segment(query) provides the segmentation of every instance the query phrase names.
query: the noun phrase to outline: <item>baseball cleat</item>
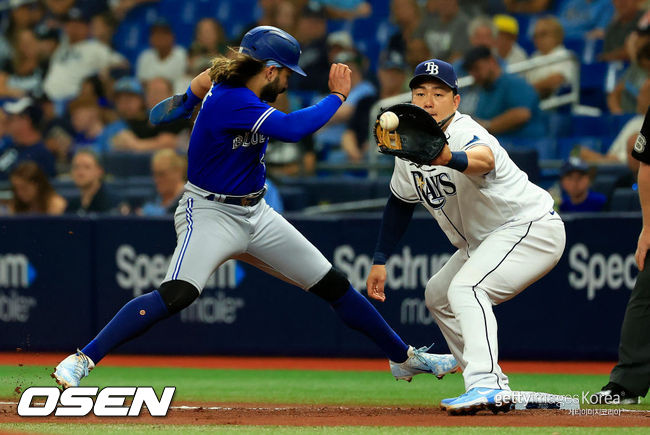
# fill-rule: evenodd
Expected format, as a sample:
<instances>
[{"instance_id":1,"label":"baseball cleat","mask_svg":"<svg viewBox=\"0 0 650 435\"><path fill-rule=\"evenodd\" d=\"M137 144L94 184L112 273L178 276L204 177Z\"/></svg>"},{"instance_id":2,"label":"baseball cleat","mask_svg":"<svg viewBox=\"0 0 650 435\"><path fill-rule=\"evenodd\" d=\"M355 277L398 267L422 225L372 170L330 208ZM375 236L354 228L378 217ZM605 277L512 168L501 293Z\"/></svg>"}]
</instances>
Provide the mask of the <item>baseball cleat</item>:
<instances>
[{"instance_id":1,"label":"baseball cleat","mask_svg":"<svg viewBox=\"0 0 650 435\"><path fill-rule=\"evenodd\" d=\"M455 372L459 370L459 366L455 358L450 354L431 354L426 352L434 345L427 347L423 347L419 349L410 346L407 352L408 356L407 360L401 363L390 361L390 367L392 375L398 380L405 380L410 382L413 376L423 373L429 373L434 375L440 380L445 374Z\"/></svg>"},{"instance_id":2,"label":"baseball cleat","mask_svg":"<svg viewBox=\"0 0 650 435\"><path fill-rule=\"evenodd\" d=\"M590 397L589 404L610 405L619 405L640 404L640 397L622 387L622 386L613 382L609 382L606 386L602 387L601 391L594 394Z\"/></svg>"},{"instance_id":3,"label":"baseball cleat","mask_svg":"<svg viewBox=\"0 0 650 435\"><path fill-rule=\"evenodd\" d=\"M499 412L507 412L511 409L512 405L511 401L506 398L505 394L508 390L484 388L480 387L476 387L468 391L464 394L456 398L444 399L440 402L441 409L445 410L451 415L471 415L475 414L479 411L485 409L491 410L495 414Z\"/></svg>"},{"instance_id":4,"label":"baseball cleat","mask_svg":"<svg viewBox=\"0 0 650 435\"><path fill-rule=\"evenodd\" d=\"M51 375L56 381L60 385L65 389L71 387L78 387L82 378L86 377L95 366L94 362L87 356L78 350L76 354L72 354L59 363Z\"/></svg>"}]
</instances>

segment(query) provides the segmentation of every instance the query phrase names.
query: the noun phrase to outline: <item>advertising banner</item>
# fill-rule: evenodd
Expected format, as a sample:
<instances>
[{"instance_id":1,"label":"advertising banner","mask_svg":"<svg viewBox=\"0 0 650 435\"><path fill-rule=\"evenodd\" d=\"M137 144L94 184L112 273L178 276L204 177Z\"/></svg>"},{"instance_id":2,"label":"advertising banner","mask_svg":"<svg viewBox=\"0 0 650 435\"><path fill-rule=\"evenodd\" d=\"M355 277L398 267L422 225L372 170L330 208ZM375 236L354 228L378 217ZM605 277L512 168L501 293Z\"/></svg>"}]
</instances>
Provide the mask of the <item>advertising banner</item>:
<instances>
[{"instance_id":1,"label":"advertising banner","mask_svg":"<svg viewBox=\"0 0 650 435\"><path fill-rule=\"evenodd\" d=\"M176 241L172 220L110 217L85 220L69 219L0 220L0 327L0 346L4 350L25 346L32 350L73 350L93 337L128 300L157 288L164 278ZM511 359L533 358L556 359L615 359L624 310L638 272L633 257L641 222L640 215L565 217L567 240L564 255L554 270L514 298L494 308L499 325L500 357ZM325 301L270 276L245 263L231 260L223 264L211 277L200 298L183 312L158 324L141 337L118 348L122 353L354 356L382 356L373 343L358 332L347 329ZM424 303L424 287L455 251L432 218L424 216L414 217L402 241L387 264L387 301L373 304L406 342L418 347L435 343L434 352L446 352L445 341ZM290 219L293 224L340 270L344 272L357 290L364 292L380 221L377 215Z\"/></svg>"}]
</instances>

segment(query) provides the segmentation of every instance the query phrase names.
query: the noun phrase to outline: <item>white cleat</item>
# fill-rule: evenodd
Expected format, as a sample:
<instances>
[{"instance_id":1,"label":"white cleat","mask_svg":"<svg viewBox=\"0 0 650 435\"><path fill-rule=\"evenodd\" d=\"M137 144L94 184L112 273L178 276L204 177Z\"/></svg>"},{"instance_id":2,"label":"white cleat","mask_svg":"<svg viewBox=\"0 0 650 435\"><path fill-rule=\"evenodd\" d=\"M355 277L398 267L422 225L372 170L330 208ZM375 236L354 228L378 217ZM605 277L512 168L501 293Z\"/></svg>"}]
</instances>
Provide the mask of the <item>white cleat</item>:
<instances>
[{"instance_id":1,"label":"white cleat","mask_svg":"<svg viewBox=\"0 0 650 435\"><path fill-rule=\"evenodd\" d=\"M56 381L60 385L65 389L71 387L78 387L82 378L86 377L95 366L94 362L87 356L78 350L76 354L72 354L59 363L51 375Z\"/></svg>"},{"instance_id":2,"label":"white cleat","mask_svg":"<svg viewBox=\"0 0 650 435\"><path fill-rule=\"evenodd\" d=\"M445 374L457 372L459 370L459 366L455 358L450 354L431 354L426 352L434 345L427 347L423 347L419 349L409 346L408 352L408 359L401 363L390 361L390 366L391 372L397 380L405 380L410 382L413 376L423 373L429 373L435 375L438 379L442 379Z\"/></svg>"}]
</instances>

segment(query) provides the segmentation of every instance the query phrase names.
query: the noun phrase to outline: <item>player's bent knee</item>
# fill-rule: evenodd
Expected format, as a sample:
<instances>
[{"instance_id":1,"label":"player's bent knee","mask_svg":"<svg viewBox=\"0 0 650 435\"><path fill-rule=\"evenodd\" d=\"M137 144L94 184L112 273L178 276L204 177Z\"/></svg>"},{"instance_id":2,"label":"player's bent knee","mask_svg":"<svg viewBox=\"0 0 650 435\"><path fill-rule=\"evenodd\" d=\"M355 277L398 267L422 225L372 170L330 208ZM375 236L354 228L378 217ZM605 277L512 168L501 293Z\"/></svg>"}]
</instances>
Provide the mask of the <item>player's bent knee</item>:
<instances>
[{"instance_id":1,"label":"player's bent knee","mask_svg":"<svg viewBox=\"0 0 650 435\"><path fill-rule=\"evenodd\" d=\"M170 315L178 312L190 305L200 294L199 290L193 285L186 281L180 280L171 280L160 285L158 291L166 305Z\"/></svg>"},{"instance_id":2,"label":"player's bent knee","mask_svg":"<svg viewBox=\"0 0 650 435\"><path fill-rule=\"evenodd\" d=\"M431 285L427 285L425 292L425 304L431 312L440 310L444 306L448 305L447 293L447 289L441 286Z\"/></svg>"},{"instance_id":3,"label":"player's bent knee","mask_svg":"<svg viewBox=\"0 0 650 435\"><path fill-rule=\"evenodd\" d=\"M310 292L331 303L339 299L347 292L350 287L350 284L346 276L341 272L334 268L332 268L319 282L309 289Z\"/></svg>"}]
</instances>

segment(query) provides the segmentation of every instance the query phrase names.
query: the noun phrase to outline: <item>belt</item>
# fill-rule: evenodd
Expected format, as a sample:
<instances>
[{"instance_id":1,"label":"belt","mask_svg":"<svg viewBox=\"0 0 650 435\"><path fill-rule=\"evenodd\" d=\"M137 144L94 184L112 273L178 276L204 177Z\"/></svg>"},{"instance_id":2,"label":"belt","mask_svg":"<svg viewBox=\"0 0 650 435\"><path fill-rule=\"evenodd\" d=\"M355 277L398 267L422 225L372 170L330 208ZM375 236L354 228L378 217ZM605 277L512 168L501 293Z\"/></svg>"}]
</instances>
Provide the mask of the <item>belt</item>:
<instances>
[{"instance_id":1,"label":"belt","mask_svg":"<svg viewBox=\"0 0 650 435\"><path fill-rule=\"evenodd\" d=\"M267 190L266 186L258 192L243 196L235 196L223 195L211 194L203 198L208 200L234 205L245 206L253 206L260 202L260 201L264 196Z\"/></svg>"}]
</instances>

